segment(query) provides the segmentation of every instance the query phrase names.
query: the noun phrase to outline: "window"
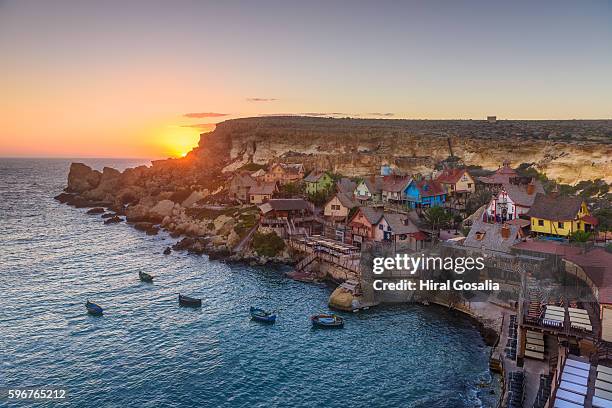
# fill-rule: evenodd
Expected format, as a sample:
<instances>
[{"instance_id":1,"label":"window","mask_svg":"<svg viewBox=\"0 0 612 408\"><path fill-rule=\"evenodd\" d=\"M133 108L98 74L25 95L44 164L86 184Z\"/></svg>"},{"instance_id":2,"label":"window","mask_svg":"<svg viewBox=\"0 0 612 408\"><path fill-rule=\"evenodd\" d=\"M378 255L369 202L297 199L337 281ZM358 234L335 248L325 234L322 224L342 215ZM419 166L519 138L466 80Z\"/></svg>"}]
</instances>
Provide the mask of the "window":
<instances>
[{"instance_id":1,"label":"window","mask_svg":"<svg viewBox=\"0 0 612 408\"><path fill-rule=\"evenodd\" d=\"M472 183L468 183L467 185L468 189L472 188Z\"/></svg>"},{"instance_id":2,"label":"window","mask_svg":"<svg viewBox=\"0 0 612 408\"><path fill-rule=\"evenodd\" d=\"M380 230L383 230L384 228L383 224L379 224L379 226L378 226Z\"/></svg>"},{"instance_id":3,"label":"window","mask_svg":"<svg viewBox=\"0 0 612 408\"><path fill-rule=\"evenodd\" d=\"M332 203L331 208L331 209L336 211L339 210L340 210L340 205L333 205Z\"/></svg>"},{"instance_id":4,"label":"window","mask_svg":"<svg viewBox=\"0 0 612 408\"><path fill-rule=\"evenodd\" d=\"M544 226L544 220L538 220L538 226Z\"/></svg>"},{"instance_id":5,"label":"window","mask_svg":"<svg viewBox=\"0 0 612 408\"><path fill-rule=\"evenodd\" d=\"M558 228L560 229L564 229L564 223L562 222L558 222Z\"/></svg>"}]
</instances>

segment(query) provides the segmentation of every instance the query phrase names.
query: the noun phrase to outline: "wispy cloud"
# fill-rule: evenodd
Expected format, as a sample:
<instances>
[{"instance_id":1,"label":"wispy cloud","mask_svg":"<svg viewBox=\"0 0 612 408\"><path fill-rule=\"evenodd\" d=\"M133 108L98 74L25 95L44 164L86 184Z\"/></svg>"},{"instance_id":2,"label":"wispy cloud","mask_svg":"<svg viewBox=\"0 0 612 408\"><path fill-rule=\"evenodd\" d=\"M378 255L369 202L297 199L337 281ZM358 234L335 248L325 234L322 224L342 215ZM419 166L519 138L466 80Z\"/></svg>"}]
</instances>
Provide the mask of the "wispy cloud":
<instances>
[{"instance_id":1,"label":"wispy cloud","mask_svg":"<svg viewBox=\"0 0 612 408\"><path fill-rule=\"evenodd\" d=\"M279 100L276 98L264 98L256 97L254 98L246 98L246 101L251 102L271 102Z\"/></svg>"},{"instance_id":2,"label":"wispy cloud","mask_svg":"<svg viewBox=\"0 0 612 408\"><path fill-rule=\"evenodd\" d=\"M391 117L395 116L395 114L390 112L384 113L375 112L373 113L368 113L368 115L372 116L387 117Z\"/></svg>"},{"instance_id":3,"label":"wispy cloud","mask_svg":"<svg viewBox=\"0 0 612 408\"><path fill-rule=\"evenodd\" d=\"M183 115L184 117L191 118L203 118L220 117L227 116L231 114L225 113L204 112L199 112L201 113L187 113Z\"/></svg>"},{"instance_id":4,"label":"wispy cloud","mask_svg":"<svg viewBox=\"0 0 612 408\"><path fill-rule=\"evenodd\" d=\"M206 132L214 130L216 128L216 124L214 123L201 123L199 124L185 125L181 125L181 127L196 129L197 130Z\"/></svg>"},{"instance_id":5,"label":"wispy cloud","mask_svg":"<svg viewBox=\"0 0 612 408\"><path fill-rule=\"evenodd\" d=\"M344 113L332 112L304 112L306 113L301 113L301 115L308 116L322 117L333 116L350 116Z\"/></svg>"}]
</instances>

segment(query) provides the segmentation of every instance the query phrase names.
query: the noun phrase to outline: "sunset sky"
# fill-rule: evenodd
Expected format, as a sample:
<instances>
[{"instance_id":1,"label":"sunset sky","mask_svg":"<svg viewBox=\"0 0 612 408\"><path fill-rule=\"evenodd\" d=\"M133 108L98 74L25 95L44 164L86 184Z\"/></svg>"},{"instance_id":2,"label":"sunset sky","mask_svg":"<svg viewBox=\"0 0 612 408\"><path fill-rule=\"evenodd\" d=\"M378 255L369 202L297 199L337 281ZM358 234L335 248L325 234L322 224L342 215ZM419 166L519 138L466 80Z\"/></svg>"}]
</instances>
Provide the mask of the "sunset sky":
<instances>
[{"instance_id":1,"label":"sunset sky","mask_svg":"<svg viewBox=\"0 0 612 408\"><path fill-rule=\"evenodd\" d=\"M199 133L214 128L214 123L231 118L272 114L340 114L344 116L400 118L483 118L489 115L512 119L612 118L612 3L608 1L467 2L445 1L295 1L56 1L0 0L0 156L107 157L156 157L180 156L197 143Z\"/></svg>"}]
</instances>

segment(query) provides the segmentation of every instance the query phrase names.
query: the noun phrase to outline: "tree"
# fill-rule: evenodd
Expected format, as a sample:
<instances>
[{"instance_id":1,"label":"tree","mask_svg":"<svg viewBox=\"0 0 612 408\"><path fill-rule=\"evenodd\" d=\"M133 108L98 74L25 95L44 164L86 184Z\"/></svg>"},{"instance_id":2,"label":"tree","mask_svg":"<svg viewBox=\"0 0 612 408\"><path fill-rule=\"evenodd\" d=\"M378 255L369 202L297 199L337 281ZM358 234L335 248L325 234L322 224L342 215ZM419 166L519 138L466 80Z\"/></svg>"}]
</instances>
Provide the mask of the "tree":
<instances>
[{"instance_id":1,"label":"tree","mask_svg":"<svg viewBox=\"0 0 612 408\"><path fill-rule=\"evenodd\" d=\"M571 241L572 241L579 243L583 243L581 244L588 242L592 235L592 234L593 233L580 230L576 230L578 231L573 232L570 237Z\"/></svg>"},{"instance_id":2,"label":"tree","mask_svg":"<svg viewBox=\"0 0 612 408\"><path fill-rule=\"evenodd\" d=\"M452 215L447 211L440 207L433 207L428 209L423 212L423 216L427 225L431 227L431 229L435 231L439 234L439 230L445 227L448 227L452 219Z\"/></svg>"}]
</instances>

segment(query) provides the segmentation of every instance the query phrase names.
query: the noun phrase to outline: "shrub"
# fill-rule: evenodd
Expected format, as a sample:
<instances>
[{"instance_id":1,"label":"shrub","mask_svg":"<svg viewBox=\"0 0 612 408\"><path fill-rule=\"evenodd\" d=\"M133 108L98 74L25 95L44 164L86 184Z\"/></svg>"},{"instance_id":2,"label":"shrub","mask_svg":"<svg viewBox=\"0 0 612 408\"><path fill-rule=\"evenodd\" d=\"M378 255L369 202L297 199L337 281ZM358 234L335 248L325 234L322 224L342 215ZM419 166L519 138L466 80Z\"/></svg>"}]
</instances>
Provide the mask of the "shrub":
<instances>
[{"instance_id":1,"label":"shrub","mask_svg":"<svg viewBox=\"0 0 612 408\"><path fill-rule=\"evenodd\" d=\"M284 241L274 232L266 233L256 232L253 237L252 246L256 253L261 256L273 257L280 253L285 247Z\"/></svg>"}]
</instances>

